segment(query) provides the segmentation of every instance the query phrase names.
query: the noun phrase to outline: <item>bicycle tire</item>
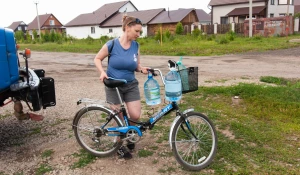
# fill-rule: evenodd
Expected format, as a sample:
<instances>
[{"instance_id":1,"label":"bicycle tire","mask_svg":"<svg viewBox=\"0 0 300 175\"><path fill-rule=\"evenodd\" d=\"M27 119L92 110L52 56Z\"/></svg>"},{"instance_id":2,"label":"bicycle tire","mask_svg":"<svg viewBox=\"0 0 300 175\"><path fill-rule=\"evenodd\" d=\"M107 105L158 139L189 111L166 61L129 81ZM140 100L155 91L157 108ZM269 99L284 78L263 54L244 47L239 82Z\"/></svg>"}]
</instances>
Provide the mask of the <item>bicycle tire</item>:
<instances>
[{"instance_id":1,"label":"bicycle tire","mask_svg":"<svg viewBox=\"0 0 300 175\"><path fill-rule=\"evenodd\" d=\"M186 114L186 117L180 118L175 124L171 136L172 151L178 163L188 170L197 171L201 170L210 165L214 158L216 154L217 148L217 134L214 126L212 122L208 118L208 117L203 114L194 112L190 112ZM197 138L196 140L189 130L186 124L187 120L191 129L194 134Z\"/></svg>"},{"instance_id":2,"label":"bicycle tire","mask_svg":"<svg viewBox=\"0 0 300 175\"><path fill-rule=\"evenodd\" d=\"M77 141L82 148L93 155L99 157L106 157L111 155L117 152L117 151L121 146L123 142L117 141L119 136L110 136L104 135L98 136L96 132L100 127L102 125L106 122L106 118L111 114L107 109L97 106L88 106L90 107L85 107L80 110L76 115L74 119L73 126L74 133ZM121 120L117 120L116 116L113 116L112 120L105 127L111 127L122 126Z\"/></svg>"}]
</instances>

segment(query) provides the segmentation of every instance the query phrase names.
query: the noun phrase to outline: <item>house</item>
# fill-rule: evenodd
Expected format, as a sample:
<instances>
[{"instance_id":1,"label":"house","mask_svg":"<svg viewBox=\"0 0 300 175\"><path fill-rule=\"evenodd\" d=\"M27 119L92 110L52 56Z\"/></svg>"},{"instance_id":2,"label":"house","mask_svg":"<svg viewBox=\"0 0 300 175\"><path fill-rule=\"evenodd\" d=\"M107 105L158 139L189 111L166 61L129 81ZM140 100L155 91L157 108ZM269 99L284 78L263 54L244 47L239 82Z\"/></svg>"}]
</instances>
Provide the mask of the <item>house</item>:
<instances>
[{"instance_id":1,"label":"house","mask_svg":"<svg viewBox=\"0 0 300 175\"><path fill-rule=\"evenodd\" d=\"M120 1L122 2L118 2L106 4L101 7L95 11L91 13L82 14L78 16L66 24L65 23L66 31L67 35L69 35L79 39L86 38L89 36L93 38L99 38L103 35L105 35L111 32L107 32L107 28L104 29L100 27L103 24L110 19L115 15L118 13L120 13L138 11L138 9L130 2L132 1ZM121 21L121 17L119 20Z\"/></svg>"},{"instance_id":2,"label":"house","mask_svg":"<svg viewBox=\"0 0 300 175\"><path fill-rule=\"evenodd\" d=\"M294 1L296 0L269 0L268 3L268 13L267 17L275 17L286 16L287 13L292 16L294 15ZM288 1L290 1L289 4L291 5L288 5Z\"/></svg>"},{"instance_id":3,"label":"house","mask_svg":"<svg viewBox=\"0 0 300 175\"><path fill-rule=\"evenodd\" d=\"M211 19L212 23L224 24L228 24L233 22L238 23L243 23L243 22L249 15L249 0L211 0L209 4L210 7L211 5ZM255 17L265 17L267 14L266 8L267 6L267 0L252 0L253 11L252 15Z\"/></svg>"},{"instance_id":4,"label":"house","mask_svg":"<svg viewBox=\"0 0 300 175\"><path fill-rule=\"evenodd\" d=\"M245 19L249 18L249 0L211 0L209 4L211 7L212 13L211 18L213 23L224 24L233 23L231 22L239 23L243 23ZM290 15L294 15L294 1L300 1L298 0L290 0L290 4L288 5L289 0L252 0L252 18L258 18L275 17L284 16L288 13Z\"/></svg>"},{"instance_id":5,"label":"house","mask_svg":"<svg viewBox=\"0 0 300 175\"><path fill-rule=\"evenodd\" d=\"M169 11L163 11L147 24L147 33L150 37L154 35L160 30L160 26L161 27L163 31L170 30L171 34L175 34L176 30L176 27L177 23L181 22L184 28L184 34L191 33L192 29L192 24L196 22L199 22L195 9L180 9L176 10Z\"/></svg>"},{"instance_id":6,"label":"house","mask_svg":"<svg viewBox=\"0 0 300 175\"><path fill-rule=\"evenodd\" d=\"M199 24L204 25L212 24L211 23L211 16L204 11L205 10L199 9L195 9L199 22Z\"/></svg>"},{"instance_id":7,"label":"house","mask_svg":"<svg viewBox=\"0 0 300 175\"><path fill-rule=\"evenodd\" d=\"M14 22L8 27L6 27L12 29L14 32L21 31L25 34L27 30L28 25L26 24L22 21L16 21L18 22Z\"/></svg>"},{"instance_id":8,"label":"house","mask_svg":"<svg viewBox=\"0 0 300 175\"><path fill-rule=\"evenodd\" d=\"M50 33L52 31L60 33L64 32L64 28L62 24L53 14L43 14L45 15L40 15L33 20L28 26L27 30L28 30L30 35L34 35L32 33L34 29L39 35L38 18L39 20L40 29L41 33L49 32Z\"/></svg>"},{"instance_id":9,"label":"house","mask_svg":"<svg viewBox=\"0 0 300 175\"><path fill-rule=\"evenodd\" d=\"M159 9L156 9L140 11L126 12L126 15L136 17L141 20L143 24L141 37L149 36L148 35L148 23L157 16L161 13L165 11L164 7ZM122 16L125 14L120 12L116 14L110 19L104 23L99 26L102 28L103 34L108 36L115 37L119 36L123 33L122 28Z\"/></svg>"},{"instance_id":10,"label":"house","mask_svg":"<svg viewBox=\"0 0 300 175\"><path fill-rule=\"evenodd\" d=\"M294 0L294 14L300 13L300 0Z\"/></svg>"}]
</instances>

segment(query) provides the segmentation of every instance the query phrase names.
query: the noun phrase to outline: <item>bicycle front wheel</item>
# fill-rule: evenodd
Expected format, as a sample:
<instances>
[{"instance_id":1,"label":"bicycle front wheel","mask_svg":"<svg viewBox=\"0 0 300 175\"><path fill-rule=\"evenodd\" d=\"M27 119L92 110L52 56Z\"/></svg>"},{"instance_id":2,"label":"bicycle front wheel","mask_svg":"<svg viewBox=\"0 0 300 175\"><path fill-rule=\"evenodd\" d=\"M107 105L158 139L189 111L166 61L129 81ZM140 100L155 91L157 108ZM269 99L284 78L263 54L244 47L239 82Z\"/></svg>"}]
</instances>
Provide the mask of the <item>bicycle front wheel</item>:
<instances>
[{"instance_id":1,"label":"bicycle front wheel","mask_svg":"<svg viewBox=\"0 0 300 175\"><path fill-rule=\"evenodd\" d=\"M197 171L202 169L208 166L212 161L215 156L217 148L217 136L215 128L212 123L208 118L208 117L200 113L193 112L189 112L185 118L183 117L177 121L175 125L171 134L171 138L172 150L175 157L178 162L185 168L189 170Z\"/></svg>"},{"instance_id":2,"label":"bicycle front wheel","mask_svg":"<svg viewBox=\"0 0 300 175\"><path fill-rule=\"evenodd\" d=\"M119 149L122 144L123 143L119 141L121 136L107 136L104 132L105 128L113 127L122 126L121 122L117 118L116 116L111 116L109 111L107 109L96 106L89 106L91 107L86 107L80 110L76 116L75 116L73 125L74 131L75 136L77 141L83 149L84 149L95 156L104 157L109 156L115 153Z\"/></svg>"}]
</instances>

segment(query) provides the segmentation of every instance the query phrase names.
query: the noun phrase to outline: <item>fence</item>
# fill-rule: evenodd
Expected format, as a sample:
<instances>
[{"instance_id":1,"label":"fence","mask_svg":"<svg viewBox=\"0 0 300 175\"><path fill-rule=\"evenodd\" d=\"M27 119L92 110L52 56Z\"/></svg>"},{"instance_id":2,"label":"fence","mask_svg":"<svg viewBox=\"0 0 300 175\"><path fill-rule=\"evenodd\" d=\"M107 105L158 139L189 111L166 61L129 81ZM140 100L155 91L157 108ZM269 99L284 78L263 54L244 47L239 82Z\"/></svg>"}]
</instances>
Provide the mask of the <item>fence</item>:
<instances>
[{"instance_id":1,"label":"fence","mask_svg":"<svg viewBox=\"0 0 300 175\"><path fill-rule=\"evenodd\" d=\"M300 30L300 26L299 22L300 22L299 18L292 20L292 17L277 17L275 18L262 18L253 20L253 26L254 34L260 34L266 36L265 34L261 33L261 32L269 30L272 31L270 27L274 26L272 25L278 26L279 22L273 22L276 21L285 19L285 20L286 22L288 18L289 20L289 26L285 29L280 29L279 27L275 30L279 31L279 29L284 31L288 30L287 34L288 33L291 34L294 32L299 32ZM209 34L224 34L230 31L234 31L237 34L248 35L249 33L249 21L247 20L246 19L245 23L241 23L221 24L203 25L199 25L198 28L203 32ZM264 21L263 24L257 21ZM281 21L282 25L280 26L285 26L285 21L284 25ZM282 35L286 32L281 32Z\"/></svg>"}]
</instances>

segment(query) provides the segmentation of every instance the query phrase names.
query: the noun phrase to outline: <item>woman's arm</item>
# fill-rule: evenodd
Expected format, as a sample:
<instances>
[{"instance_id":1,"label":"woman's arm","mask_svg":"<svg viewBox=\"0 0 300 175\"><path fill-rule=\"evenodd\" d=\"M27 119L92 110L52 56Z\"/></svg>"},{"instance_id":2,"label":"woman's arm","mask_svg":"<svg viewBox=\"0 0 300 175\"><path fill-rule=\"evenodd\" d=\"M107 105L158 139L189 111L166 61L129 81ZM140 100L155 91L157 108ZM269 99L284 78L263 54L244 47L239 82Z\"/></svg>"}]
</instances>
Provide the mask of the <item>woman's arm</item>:
<instances>
[{"instance_id":1,"label":"woman's arm","mask_svg":"<svg viewBox=\"0 0 300 175\"><path fill-rule=\"evenodd\" d=\"M140 59L140 51L138 48L138 56L137 63L137 67L136 71L139 72L146 74L148 73L148 69L149 69L151 68L141 66Z\"/></svg>"},{"instance_id":2,"label":"woman's arm","mask_svg":"<svg viewBox=\"0 0 300 175\"><path fill-rule=\"evenodd\" d=\"M105 43L96 55L94 59L95 66L96 66L98 71L99 71L100 75L100 79L102 82L104 78L108 78L106 73L103 68L102 64L102 60L104 60L108 55L108 48L106 44Z\"/></svg>"}]
</instances>

